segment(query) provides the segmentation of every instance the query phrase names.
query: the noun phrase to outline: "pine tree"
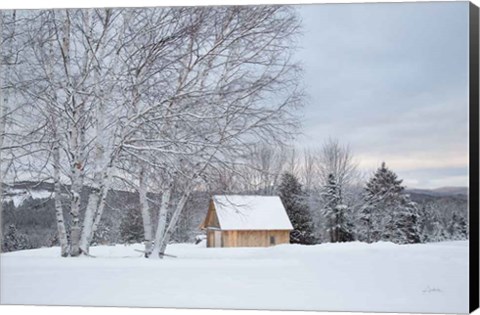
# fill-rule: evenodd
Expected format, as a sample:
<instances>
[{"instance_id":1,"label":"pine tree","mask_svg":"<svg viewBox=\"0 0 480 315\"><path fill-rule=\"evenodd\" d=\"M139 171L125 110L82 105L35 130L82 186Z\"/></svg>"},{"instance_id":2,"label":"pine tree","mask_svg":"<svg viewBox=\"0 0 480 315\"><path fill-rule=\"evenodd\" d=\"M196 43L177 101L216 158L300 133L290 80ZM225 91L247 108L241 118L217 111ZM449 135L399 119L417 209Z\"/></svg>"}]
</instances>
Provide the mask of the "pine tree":
<instances>
[{"instance_id":1,"label":"pine tree","mask_svg":"<svg viewBox=\"0 0 480 315\"><path fill-rule=\"evenodd\" d=\"M439 207L437 202L429 202L424 204L419 212L419 228L421 236L421 242L439 242L451 239L451 236L449 236L449 226L447 226L442 218L443 212Z\"/></svg>"},{"instance_id":2,"label":"pine tree","mask_svg":"<svg viewBox=\"0 0 480 315\"><path fill-rule=\"evenodd\" d=\"M453 213L452 216L450 223L447 230L448 230L448 234L450 235L449 239L456 240L463 240L468 238L468 229L466 220L463 217L456 213Z\"/></svg>"},{"instance_id":3,"label":"pine tree","mask_svg":"<svg viewBox=\"0 0 480 315\"><path fill-rule=\"evenodd\" d=\"M419 212L418 223L419 228L420 240L422 243L431 242L432 240L432 235L434 220L434 216L430 208L423 204Z\"/></svg>"},{"instance_id":4,"label":"pine tree","mask_svg":"<svg viewBox=\"0 0 480 315\"><path fill-rule=\"evenodd\" d=\"M416 243L420 242L419 220L417 207L404 192L404 186L401 186L402 182L393 171L389 170L383 161L380 167L366 185L364 199L365 197L365 203L360 213L360 219L364 226L363 239L369 242L373 242L381 240L404 244L407 243Z\"/></svg>"},{"instance_id":5,"label":"pine tree","mask_svg":"<svg viewBox=\"0 0 480 315\"><path fill-rule=\"evenodd\" d=\"M463 239L468 239L469 237L469 231L468 220L463 216L459 216L459 232L462 240Z\"/></svg>"},{"instance_id":6,"label":"pine tree","mask_svg":"<svg viewBox=\"0 0 480 315\"><path fill-rule=\"evenodd\" d=\"M4 234L2 238L2 252L8 252L12 251L28 249L29 248L28 244L28 240L25 235L19 233L14 224L10 224Z\"/></svg>"},{"instance_id":7,"label":"pine tree","mask_svg":"<svg viewBox=\"0 0 480 315\"><path fill-rule=\"evenodd\" d=\"M120 225L120 235L122 242L130 244L143 242L144 238L143 223L140 211L136 208L130 208L127 213L124 217Z\"/></svg>"},{"instance_id":8,"label":"pine tree","mask_svg":"<svg viewBox=\"0 0 480 315\"><path fill-rule=\"evenodd\" d=\"M404 244L409 244L422 242L421 241L419 225L419 216L418 211L417 204L411 201L408 195L401 195L401 202L399 206L393 216L395 225L394 230L395 232L392 241Z\"/></svg>"},{"instance_id":9,"label":"pine tree","mask_svg":"<svg viewBox=\"0 0 480 315\"><path fill-rule=\"evenodd\" d=\"M328 176L327 185L325 186L323 215L326 219L327 230L330 236L330 242L340 242L351 241L353 240L352 225L349 221L347 216L348 210L348 206L343 203L339 187L334 175L330 173Z\"/></svg>"},{"instance_id":10,"label":"pine tree","mask_svg":"<svg viewBox=\"0 0 480 315\"><path fill-rule=\"evenodd\" d=\"M294 229L290 235L290 243L307 244L315 244L315 239L313 231L313 223L308 206L305 201L306 197L298 180L292 173L286 173L282 175L280 187L279 188L279 194L292 224Z\"/></svg>"},{"instance_id":11,"label":"pine tree","mask_svg":"<svg viewBox=\"0 0 480 315\"><path fill-rule=\"evenodd\" d=\"M447 232L444 226L438 220L433 222L433 228L432 232L431 241L435 242L439 242L444 241L449 239L448 233Z\"/></svg>"},{"instance_id":12,"label":"pine tree","mask_svg":"<svg viewBox=\"0 0 480 315\"><path fill-rule=\"evenodd\" d=\"M108 244L112 243L110 237L111 231L110 226L106 224L103 222L101 222L98 227L94 234L94 236L92 240L91 245L101 245Z\"/></svg>"}]
</instances>

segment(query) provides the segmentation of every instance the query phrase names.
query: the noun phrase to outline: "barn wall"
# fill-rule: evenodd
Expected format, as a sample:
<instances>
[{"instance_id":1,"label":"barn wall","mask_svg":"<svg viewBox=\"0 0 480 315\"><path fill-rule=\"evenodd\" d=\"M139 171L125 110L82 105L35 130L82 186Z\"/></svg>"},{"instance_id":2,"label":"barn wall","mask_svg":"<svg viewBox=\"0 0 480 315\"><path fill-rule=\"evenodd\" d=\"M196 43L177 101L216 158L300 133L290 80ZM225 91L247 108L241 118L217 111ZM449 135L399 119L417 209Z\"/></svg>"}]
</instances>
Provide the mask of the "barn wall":
<instances>
[{"instance_id":1,"label":"barn wall","mask_svg":"<svg viewBox=\"0 0 480 315\"><path fill-rule=\"evenodd\" d=\"M207 229L207 247L215 247L215 233L216 231L221 233L220 236L221 234L220 240L222 244L218 247L224 247L223 245L226 231L223 231L219 229L215 229Z\"/></svg>"},{"instance_id":2,"label":"barn wall","mask_svg":"<svg viewBox=\"0 0 480 315\"><path fill-rule=\"evenodd\" d=\"M225 231L222 231L222 235L223 247L237 247L238 235L237 231L234 231L229 230Z\"/></svg>"},{"instance_id":3,"label":"barn wall","mask_svg":"<svg viewBox=\"0 0 480 315\"><path fill-rule=\"evenodd\" d=\"M214 232L211 230L207 230L207 247L213 247L214 245Z\"/></svg>"},{"instance_id":4,"label":"barn wall","mask_svg":"<svg viewBox=\"0 0 480 315\"><path fill-rule=\"evenodd\" d=\"M280 230L276 231L270 231L271 235L276 237L276 244L286 244L290 243L290 231Z\"/></svg>"},{"instance_id":5,"label":"barn wall","mask_svg":"<svg viewBox=\"0 0 480 315\"><path fill-rule=\"evenodd\" d=\"M275 237L275 245L289 243L289 237L290 231L286 230L259 230L261 231L253 230L236 230L232 231L222 231L223 247L266 247L271 246L270 241L271 236Z\"/></svg>"},{"instance_id":6,"label":"barn wall","mask_svg":"<svg viewBox=\"0 0 480 315\"><path fill-rule=\"evenodd\" d=\"M271 246L270 241L270 237L273 236L275 237L275 245L289 243L290 237L290 231L286 230L223 230L221 232L222 236L222 247L266 247ZM214 230L207 230L207 247L214 247Z\"/></svg>"}]
</instances>

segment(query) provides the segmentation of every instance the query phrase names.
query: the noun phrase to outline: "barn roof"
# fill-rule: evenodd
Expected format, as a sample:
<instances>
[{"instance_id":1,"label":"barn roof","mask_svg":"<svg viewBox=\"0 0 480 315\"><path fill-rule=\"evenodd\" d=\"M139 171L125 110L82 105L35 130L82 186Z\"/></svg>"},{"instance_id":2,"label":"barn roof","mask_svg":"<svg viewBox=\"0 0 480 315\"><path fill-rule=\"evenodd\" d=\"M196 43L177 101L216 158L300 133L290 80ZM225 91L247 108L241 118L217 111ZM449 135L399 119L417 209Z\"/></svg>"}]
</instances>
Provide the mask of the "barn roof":
<instances>
[{"instance_id":1,"label":"barn roof","mask_svg":"<svg viewBox=\"0 0 480 315\"><path fill-rule=\"evenodd\" d=\"M212 197L221 230L292 230L293 228L282 202L278 196L256 196L234 195L217 195Z\"/></svg>"}]
</instances>

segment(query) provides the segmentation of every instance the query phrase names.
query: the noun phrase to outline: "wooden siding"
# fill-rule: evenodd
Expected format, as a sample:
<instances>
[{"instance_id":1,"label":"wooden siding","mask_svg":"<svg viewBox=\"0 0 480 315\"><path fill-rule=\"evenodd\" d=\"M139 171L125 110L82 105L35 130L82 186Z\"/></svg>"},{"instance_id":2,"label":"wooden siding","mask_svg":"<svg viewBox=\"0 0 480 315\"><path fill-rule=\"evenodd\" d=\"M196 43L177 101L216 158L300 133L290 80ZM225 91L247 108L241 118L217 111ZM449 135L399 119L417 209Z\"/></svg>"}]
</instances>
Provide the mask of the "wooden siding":
<instances>
[{"instance_id":1,"label":"wooden siding","mask_svg":"<svg viewBox=\"0 0 480 315\"><path fill-rule=\"evenodd\" d=\"M223 247L223 234L224 232L218 229L207 229L207 247ZM215 231L219 231L221 234L222 235L221 240L222 243L221 246L215 246Z\"/></svg>"},{"instance_id":2,"label":"wooden siding","mask_svg":"<svg viewBox=\"0 0 480 315\"><path fill-rule=\"evenodd\" d=\"M266 247L280 244L289 243L290 235L290 230L226 230L222 231L222 247ZM214 235L213 230L207 230L207 247L214 247ZM274 237L274 244L271 244L271 237Z\"/></svg>"},{"instance_id":3,"label":"wooden siding","mask_svg":"<svg viewBox=\"0 0 480 315\"><path fill-rule=\"evenodd\" d=\"M214 234L212 230L207 230L207 247L214 247Z\"/></svg>"}]
</instances>

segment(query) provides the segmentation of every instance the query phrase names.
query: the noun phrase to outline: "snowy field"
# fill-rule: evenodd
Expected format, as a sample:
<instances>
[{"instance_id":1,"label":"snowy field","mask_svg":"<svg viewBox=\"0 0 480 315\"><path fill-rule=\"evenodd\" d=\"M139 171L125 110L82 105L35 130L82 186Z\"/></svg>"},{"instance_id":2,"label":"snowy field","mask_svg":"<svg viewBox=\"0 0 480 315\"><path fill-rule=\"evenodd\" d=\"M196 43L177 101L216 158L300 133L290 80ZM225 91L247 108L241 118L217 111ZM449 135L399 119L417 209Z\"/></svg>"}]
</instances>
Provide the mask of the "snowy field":
<instances>
[{"instance_id":1,"label":"snowy field","mask_svg":"<svg viewBox=\"0 0 480 315\"><path fill-rule=\"evenodd\" d=\"M468 313L468 241L401 246L388 243L366 244L361 243L327 244L312 246L284 245L268 248L206 248L198 245L180 244L169 246L167 253L179 256L162 260L148 260L140 257L141 253L133 250L142 246L104 246L91 248L91 252L97 258L59 258L59 248L49 248L1 254L1 304L27 304L111 306L150 306L202 308L219 308L352 311L463 313Z\"/></svg>"}]
</instances>

